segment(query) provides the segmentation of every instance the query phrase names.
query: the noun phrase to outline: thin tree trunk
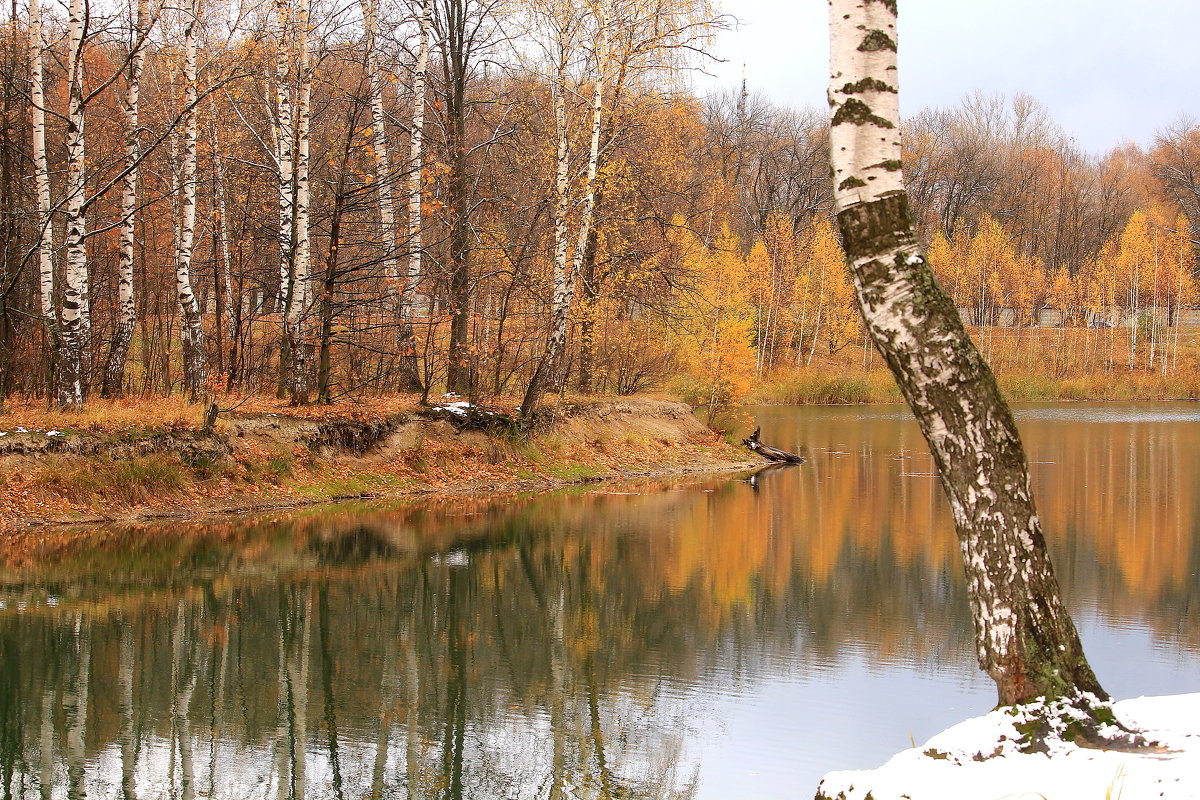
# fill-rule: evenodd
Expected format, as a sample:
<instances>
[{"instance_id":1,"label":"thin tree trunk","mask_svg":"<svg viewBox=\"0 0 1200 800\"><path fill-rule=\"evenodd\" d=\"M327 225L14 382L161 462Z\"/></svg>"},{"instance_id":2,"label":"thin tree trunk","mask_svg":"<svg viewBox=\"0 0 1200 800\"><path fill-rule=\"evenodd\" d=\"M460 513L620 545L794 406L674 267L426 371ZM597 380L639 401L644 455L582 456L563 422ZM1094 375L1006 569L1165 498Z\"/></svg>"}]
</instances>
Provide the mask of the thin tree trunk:
<instances>
[{"instance_id":1,"label":"thin tree trunk","mask_svg":"<svg viewBox=\"0 0 1200 800\"><path fill-rule=\"evenodd\" d=\"M105 365L101 393L104 398L122 395L126 363L136 324L134 269L136 253L136 211L138 203L138 167L141 155L139 117L140 84L145 55L145 42L150 24L148 0L138 0L134 30L133 51L130 55L125 108L125 151L126 173L122 180L119 259L118 268L118 315Z\"/></svg>"},{"instance_id":2,"label":"thin tree trunk","mask_svg":"<svg viewBox=\"0 0 1200 800\"><path fill-rule=\"evenodd\" d=\"M863 319L918 421L937 464L950 503L963 554L979 662L996 683L1001 704L1024 703L1038 697L1074 699L1089 710L1094 700L1083 699L1081 692L1108 699L1087 662L1073 624L1063 604L1033 502L1025 456L1015 423L992 373L971 342L952 303L938 285L917 244L901 173L898 96L896 81L895 0L832 0L830 4L831 48L831 145L837 213Z\"/></svg>"},{"instance_id":3,"label":"thin tree trunk","mask_svg":"<svg viewBox=\"0 0 1200 800\"><path fill-rule=\"evenodd\" d=\"M176 252L176 288L181 316L181 341L183 352L184 385L190 402L199 402L204 399L207 367L205 359L201 310L193 289L192 270L195 237L198 124L196 106L198 96L197 55L197 29L199 22L199 0L189 0L184 32L184 91L183 144L180 168L180 219L178 241Z\"/></svg>"},{"instance_id":4,"label":"thin tree trunk","mask_svg":"<svg viewBox=\"0 0 1200 800\"><path fill-rule=\"evenodd\" d=\"M310 205L310 138L312 74L309 53L309 0L301 0L297 5L296 33L298 40L297 54L300 80L297 105L295 177L294 228L295 253L293 289L285 316L290 355L288 378L288 391L292 405L307 403L308 383L308 353L305 338L305 328L310 301L311 241L309 227Z\"/></svg>"},{"instance_id":5,"label":"thin tree trunk","mask_svg":"<svg viewBox=\"0 0 1200 800\"><path fill-rule=\"evenodd\" d=\"M49 373L47 382L51 392L56 393L58 363L60 359L61 339L58 317L54 307L53 212L51 201L49 168L45 140L45 103L43 69L43 41L40 6L40 0L29 0L29 47L31 102L32 155L38 207L37 221L38 233L37 251L41 318L46 329L49 348Z\"/></svg>"},{"instance_id":6,"label":"thin tree trunk","mask_svg":"<svg viewBox=\"0 0 1200 800\"><path fill-rule=\"evenodd\" d=\"M69 8L67 69L68 83L66 233L64 245L66 266L65 285L61 318L61 340L60 377L57 394L59 407L79 409L83 404L86 376L85 352L90 332L89 287L86 245L86 214L85 199L87 180L84 130L83 53L87 35L84 0L71 0Z\"/></svg>"},{"instance_id":7,"label":"thin tree trunk","mask_svg":"<svg viewBox=\"0 0 1200 800\"><path fill-rule=\"evenodd\" d=\"M446 268L449 287L447 303L451 319L446 380L448 393L469 394L473 393L474 363L468 339L470 330L471 272L471 185L467 147L466 117L468 109L466 91L471 69L471 47L467 3L463 0L443 0L445 30L440 43L444 84L445 132L448 164L447 201L449 221L447 237L448 261Z\"/></svg>"},{"instance_id":8,"label":"thin tree trunk","mask_svg":"<svg viewBox=\"0 0 1200 800\"><path fill-rule=\"evenodd\" d=\"M236 310L238 303L234 296L232 284L232 262L227 201L226 194L225 159L215 121L210 128L214 155L214 200L216 208L216 221L220 266L219 280L223 289L224 309L218 303L218 310L223 318L227 343L227 373L226 390L230 391L237 382L237 367L239 336L238 314Z\"/></svg>"},{"instance_id":9,"label":"thin tree trunk","mask_svg":"<svg viewBox=\"0 0 1200 800\"><path fill-rule=\"evenodd\" d=\"M275 0L275 11L278 33L274 80L276 110L273 127L276 165L279 185L279 291L276 301L276 310L283 312L291 291L293 260L294 143L295 139L292 99L292 84L290 36L292 29L290 8L286 0Z\"/></svg>"},{"instance_id":10,"label":"thin tree trunk","mask_svg":"<svg viewBox=\"0 0 1200 800\"><path fill-rule=\"evenodd\" d=\"M400 314L399 347L401 388L411 391L427 391L418 363L413 322L417 289L420 283L422 270L422 205L424 136L428 64L431 48L432 0L422 0L420 8L418 53L414 70L412 92L412 111L409 135L409 169L407 185L407 271L401 292L399 307Z\"/></svg>"},{"instance_id":11,"label":"thin tree trunk","mask_svg":"<svg viewBox=\"0 0 1200 800\"><path fill-rule=\"evenodd\" d=\"M290 4L285 0L275 0L275 13L278 35L274 75L275 87L275 114L272 127L279 192L279 215L278 230L279 252L279 288L275 308L282 318L279 334L279 360L277 394L280 398L287 397L291 370L291 337L287 319L296 294L295 177L295 114L293 104L293 75L291 62L294 25Z\"/></svg>"}]
</instances>

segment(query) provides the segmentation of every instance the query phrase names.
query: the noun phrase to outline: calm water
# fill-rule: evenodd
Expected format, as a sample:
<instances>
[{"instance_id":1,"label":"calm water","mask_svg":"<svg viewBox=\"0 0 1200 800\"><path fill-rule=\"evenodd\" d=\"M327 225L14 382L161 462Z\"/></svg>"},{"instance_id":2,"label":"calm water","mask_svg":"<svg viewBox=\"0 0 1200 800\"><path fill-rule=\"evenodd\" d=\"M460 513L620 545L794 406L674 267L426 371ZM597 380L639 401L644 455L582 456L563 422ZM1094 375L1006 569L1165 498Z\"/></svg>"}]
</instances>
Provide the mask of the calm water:
<instances>
[{"instance_id":1,"label":"calm water","mask_svg":"<svg viewBox=\"0 0 1200 800\"><path fill-rule=\"evenodd\" d=\"M993 704L993 687L977 672L950 519L916 427L899 407L818 409L754 408L766 441L809 454L809 464L757 475L603 486L537 497L353 506L214 524L30 535L8 540L0 554L0 773L8 797L267 798L808 798L826 769L875 766L897 751ZM1200 405L1024 407L1019 415L1056 564L1096 672L1117 697L1200 690Z\"/></svg>"}]
</instances>

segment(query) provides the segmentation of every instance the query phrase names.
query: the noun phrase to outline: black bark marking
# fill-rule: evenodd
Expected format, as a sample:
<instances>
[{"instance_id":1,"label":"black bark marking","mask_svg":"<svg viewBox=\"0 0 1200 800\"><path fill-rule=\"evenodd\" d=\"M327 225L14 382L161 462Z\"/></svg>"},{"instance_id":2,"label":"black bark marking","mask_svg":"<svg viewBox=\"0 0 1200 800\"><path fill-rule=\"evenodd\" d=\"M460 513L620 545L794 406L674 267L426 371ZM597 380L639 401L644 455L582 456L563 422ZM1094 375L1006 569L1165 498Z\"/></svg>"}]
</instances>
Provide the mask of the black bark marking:
<instances>
[{"instance_id":1,"label":"black bark marking","mask_svg":"<svg viewBox=\"0 0 1200 800\"><path fill-rule=\"evenodd\" d=\"M867 0L868 3L873 2L878 2L885 6L893 15L897 15L898 9L897 0Z\"/></svg>"},{"instance_id":2,"label":"black bark marking","mask_svg":"<svg viewBox=\"0 0 1200 800\"><path fill-rule=\"evenodd\" d=\"M891 159L867 166L867 169L882 169L893 172L902 170L902 162L898 159Z\"/></svg>"},{"instance_id":3,"label":"black bark marking","mask_svg":"<svg viewBox=\"0 0 1200 800\"><path fill-rule=\"evenodd\" d=\"M886 50L896 52L897 46L894 40L886 33L879 29L872 29L864 38L856 50L863 52L874 52Z\"/></svg>"},{"instance_id":4,"label":"black bark marking","mask_svg":"<svg viewBox=\"0 0 1200 800\"><path fill-rule=\"evenodd\" d=\"M892 122L873 113L870 107L860 100L853 98L849 98L836 110L830 124L834 126L845 123L857 125L873 125L883 128L891 129L895 127Z\"/></svg>"},{"instance_id":5,"label":"black bark marking","mask_svg":"<svg viewBox=\"0 0 1200 800\"><path fill-rule=\"evenodd\" d=\"M868 77L855 82L845 84L840 91L844 94L858 94L870 91L897 93L896 87L892 86L885 82L872 77Z\"/></svg>"},{"instance_id":6,"label":"black bark marking","mask_svg":"<svg viewBox=\"0 0 1200 800\"><path fill-rule=\"evenodd\" d=\"M868 185L863 181L855 176L851 176L843 180L839 185L839 190L844 190L862 187Z\"/></svg>"}]
</instances>

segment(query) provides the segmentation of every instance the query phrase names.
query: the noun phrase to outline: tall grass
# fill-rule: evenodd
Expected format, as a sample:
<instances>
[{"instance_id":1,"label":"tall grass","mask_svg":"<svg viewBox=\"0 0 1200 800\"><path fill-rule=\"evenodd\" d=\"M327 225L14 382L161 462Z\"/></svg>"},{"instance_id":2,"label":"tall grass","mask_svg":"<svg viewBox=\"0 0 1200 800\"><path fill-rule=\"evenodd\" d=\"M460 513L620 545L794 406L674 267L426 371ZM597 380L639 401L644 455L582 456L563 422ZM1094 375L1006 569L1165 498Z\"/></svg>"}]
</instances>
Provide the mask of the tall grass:
<instances>
[{"instance_id":1,"label":"tall grass","mask_svg":"<svg viewBox=\"0 0 1200 800\"><path fill-rule=\"evenodd\" d=\"M120 505L144 504L181 490L194 480L192 472L175 457L164 455L150 455L123 460L84 459L73 457L52 457L47 459L39 476L41 487L68 500L78 502L103 501L107 504Z\"/></svg>"},{"instance_id":2,"label":"tall grass","mask_svg":"<svg viewBox=\"0 0 1200 800\"><path fill-rule=\"evenodd\" d=\"M749 402L796 405L844 405L899 402L902 398L890 374L884 370L864 371L835 371L826 367L813 367L786 373L758 386L749 398Z\"/></svg>"},{"instance_id":3,"label":"tall grass","mask_svg":"<svg viewBox=\"0 0 1200 800\"><path fill-rule=\"evenodd\" d=\"M1151 369L1147 356L1149 351L1143 346L1131 370L1128 363L1128 330L1113 329L1097 331L1081 329L996 329L970 332L991 365L1006 397L1013 402L1105 400L1200 400L1200 344L1196 331L1182 334L1177 349L1174 342L1161 348ZM815 360L809 367L778 371L759 383L747 401L772 404L857 404L898 402L902 399L889 372L872 351L864 361L861 352L843 352Z\"/></svg>"}]
</instances>

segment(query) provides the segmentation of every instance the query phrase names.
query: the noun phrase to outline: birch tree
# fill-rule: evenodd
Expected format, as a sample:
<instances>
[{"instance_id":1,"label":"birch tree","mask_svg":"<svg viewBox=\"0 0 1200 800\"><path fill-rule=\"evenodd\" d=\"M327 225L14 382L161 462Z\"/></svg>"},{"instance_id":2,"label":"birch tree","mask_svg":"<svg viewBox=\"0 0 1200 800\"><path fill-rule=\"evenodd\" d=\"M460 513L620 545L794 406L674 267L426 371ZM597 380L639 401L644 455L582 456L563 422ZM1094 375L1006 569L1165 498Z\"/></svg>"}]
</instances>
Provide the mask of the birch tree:
<instances>
[{"instance_id":1,"label":"birch tree","mask_svg":"<svg viewBox=\"0 0 1200 800\"><path fill-rule=\"evenodd\" d=\"M121 394L126 362L136 323L134 268L136 252L136 212L138 204L138 170L141 154L141 140L139 122L139 108L141 81L145 58L145 43L151 23L148 0L138 0L129 58L124 112L125 120L124 144L125 148L125 173L121 181L120 217L119 230L120 244L118 270L118 315L105 365L101 392L103 397L111 397Z\"/></svg>"},{"instance_id":2,"label":"birch tree","mask_svg":"<svg viewBox=\"0 0 1200 800\"><path fill-rule=\"evenodd\" d=\"M284 3L278 3L281 31L280 52L277 68L278 159L280 182L281 289L283 320L283 334L281 338L280 395L289 397L293 404L305 403L307 387L307 364L304 331L309 302L311 248L309 231L310 191L309 183L311 99L312 72L309 54L309 2L302 0L296 6L294 20ZM294 73L297 80L294 95L289 85ZM294 71L290 64L292 54L296 63Z\"/></svg>"},{"instance_id":3,"label":"birch tree","mask_svg":"<svg viewBox=\"0 0 1200 800\"><path fill-rule=\"evenodd\" d=\"M195 403L201 400L205 390L206 371L201 310L192 286L192 266L195 237L198 127L196 106L198 94L197 53L197 28L199 24L199 0L189 0L186 12L184 35L183 73L184 93L183 137L179 179L180 189L180 217L175 258L177 295L181 316L181 340L183 351L184 385L190 400Z\"/></svg>"},{"instance_id":4,"label":"birch tree","mask_svg":"<svg viewBox=\"0 0 1200 800\"><path fill-rule=\"evenodd\" d=\"M431 46L432 16L432 0L421 0L418 25L418 51L413 73L411 119L409 133L409 156L407 188L407 269L400 299L401 335L400 350L402 381L412 390L423 388L417 361L416 345L412 325L416 296L422 273L422 211L424 136L426 109L427 75Z\"/></svg>"},{"instance_id":5,"label":"birch tree","mask_svg":"<svg viewBox=\"0 0 1200 800\"><path fill-rule=\"evenodd\" d=\"M522 404L522 417L528 419L534 414L547 387L559 378L577 276L584 258L592 228L600 150L600 139L608 61L609 26L611 17L608 0L596 0L583 11L576 10L571 2L552 1L543 15L552 37L551 53L554 59L552 92L556 137L553 269L553 291L551 303L551 327L544 351L527 388ZM578 41L589 28L593 32L590 112L589 143L581 201L582 207L573 255L568 262L568 216L572 203L570 167L571 160L567 97L575 92L568 75Z\"/></svg>"},{"instance_id":6,"label":"birch tree","mask_svg":"<svg viewBox=\"0 0 1200 800\"><path fill-rule=\"evenodd\" d=\"M831 145L836 211L860 309L873 341L893 373L931 449L952 511L964 561L980 666L996 681L1000 705L1028 703L1038 698L1061 701L1081 711L1068 729L1078 738L1100 741L1100 721L1113 718L1101 703L1109 699L1086 660L1075 627L1062 602L1031 493L1027 463L1014 419L987 364L971 342L953 305L936 282L916 240L902 176L896 55L896 0L830 0L831 61L830 71Z\"/></svg>"},{"instance_id":7,"label":"birch tree","mask_svg":"<svg viewBox=\"0 0 1200 800\"><path fill-rule=\"evenodd\" d=\"M62 302L60 378L57 389L58 405L64 408L82 408L86 375L85 352L91 332L87 251L86 197L88 177L86 165L84 127L85 118L84 75L85 62L84 53L88 32L85 0L71 0L68 15L67 73L68 79L67 149L65 261L65 283Z\"/></svg>"},{"instance_id":8,"label":"birch tree","mask_svg":"<svg viewBox=\"0 0 1200 800\"><path fill-rule=\"evenodd\" d=\"M275 113L271 132L275 147L274 155L279 185L278 219L279 259L279 291L275 306L280 313L285 309L293 266L294 132L294 117L292 103L290 34L292 29L290 6L285 0L275 0L274 19L277 29L274 78L275 90Z\"/></svg>"},{"instance_id":9,"label":"birch tree","mask_svg":"<svg viewBox=\"0 0 1200 800\"><path fill-rule=\"evenodd\" d=\"M44 44L41 19L40 0L29 0L29 47L32 141L31 145L37 200L37 241L40 311L48 336L51 352L51 385L56 379L55 372L60 346L58 317L54 307L54 249L50 178L46 147L45 99L44 90L43 63Z\"/></svg>"}]
</instances>

